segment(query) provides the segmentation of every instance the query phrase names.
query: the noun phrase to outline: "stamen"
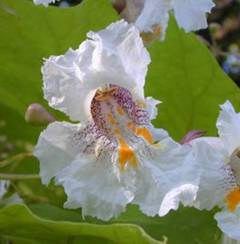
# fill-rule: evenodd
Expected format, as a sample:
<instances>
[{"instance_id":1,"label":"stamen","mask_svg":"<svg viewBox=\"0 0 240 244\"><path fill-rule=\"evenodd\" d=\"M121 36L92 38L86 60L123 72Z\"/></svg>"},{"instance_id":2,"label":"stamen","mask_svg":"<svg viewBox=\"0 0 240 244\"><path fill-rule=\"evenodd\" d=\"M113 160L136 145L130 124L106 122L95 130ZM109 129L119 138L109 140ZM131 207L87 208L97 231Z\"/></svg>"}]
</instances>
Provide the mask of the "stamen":
<instances>
[{"instance_id":1,"label":"stamen","mask_svg":"<svg viewBox=\"0 0 240 244\"><path fill-rule=\"evenodd\" d=\"M235 211L235 210L237 206L240 202L240 188L238 187L235 188L231 191L230 191L226 197L226 200L227 206L230 212L231 211Z\"/></svg>"}]
</instances>

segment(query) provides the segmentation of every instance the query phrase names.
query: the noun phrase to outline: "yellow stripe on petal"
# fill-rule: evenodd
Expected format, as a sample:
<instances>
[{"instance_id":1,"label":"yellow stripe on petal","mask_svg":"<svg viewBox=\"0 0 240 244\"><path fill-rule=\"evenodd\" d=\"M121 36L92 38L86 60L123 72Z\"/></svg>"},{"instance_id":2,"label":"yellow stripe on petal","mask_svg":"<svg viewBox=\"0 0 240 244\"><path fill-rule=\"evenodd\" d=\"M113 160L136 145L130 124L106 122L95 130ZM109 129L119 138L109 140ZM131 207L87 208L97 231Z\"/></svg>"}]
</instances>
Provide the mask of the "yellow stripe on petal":
<instances>
[{"instance_id":1,"label":"yellow stripe on petal","mask_svg":"<svg viewBox=\"0 0 240 244\"><path fill-rule=\"evenodd\" d=\"M147 128L143 127L140 127L136 128L136 135L143 137L148 143L153 144L154 142L154 141L153 137L151 133Z\"/></svg>"},{"instance_id":2,"label":"yellow stripe on petal","mask_svg":"<svg viewBox=\"0 0 240 244\"><path fill-rule=\"evenodd\" d=\"M131 166L136 167L138 162L137 163L137 159L134 150L127 144L123 138L120 138L119 141L119 147L118 151L119 155L119 160L120 168L123 169L128 162Z\"/></svg>"},{"instance_id":3,"label":"yellow stripe on petal","mask_svg":"<svg viewBox=\"0 0 240 244\"><path fill-rule=\"evenodd\" d=\"M227 209L228 207L229 211L235 211L235 210L237 206L240 202L240 188L238 187L230 191L226 197Z\"/></svg>"}]
</instances>

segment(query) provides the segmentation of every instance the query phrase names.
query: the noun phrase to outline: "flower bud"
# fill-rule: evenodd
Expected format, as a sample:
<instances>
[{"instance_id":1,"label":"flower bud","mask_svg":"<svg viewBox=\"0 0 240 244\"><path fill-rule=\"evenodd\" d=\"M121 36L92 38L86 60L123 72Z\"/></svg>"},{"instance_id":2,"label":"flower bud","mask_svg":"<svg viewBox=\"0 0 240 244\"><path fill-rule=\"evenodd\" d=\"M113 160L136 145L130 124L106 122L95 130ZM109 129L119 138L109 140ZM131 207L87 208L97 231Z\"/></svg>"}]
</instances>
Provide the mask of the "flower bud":
<instances>
[{"instance_id":1,"label":"flower bud","mask_svg":"<svg viewBox=\"0 0 240 244\"><path fill-rule=\"evenodd\" d=\"M37 126L46 125L55 121L55 119L42 105L37 103L32 103L34 104L29 105L25 113L25 118L26 122L27 122L33 125Z\"/></svg>"}]
</instances>

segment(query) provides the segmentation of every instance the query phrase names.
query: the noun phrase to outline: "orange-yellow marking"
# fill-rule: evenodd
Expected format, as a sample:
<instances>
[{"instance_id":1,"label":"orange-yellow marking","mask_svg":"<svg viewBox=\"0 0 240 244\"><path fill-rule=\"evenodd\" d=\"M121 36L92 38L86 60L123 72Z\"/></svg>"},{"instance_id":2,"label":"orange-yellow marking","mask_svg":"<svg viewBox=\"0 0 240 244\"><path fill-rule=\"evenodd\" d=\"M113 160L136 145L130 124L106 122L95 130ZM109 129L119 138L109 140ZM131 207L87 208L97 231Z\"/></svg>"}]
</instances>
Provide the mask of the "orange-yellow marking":
<instances>
[{"instance_id":1,"label":"orange-yellow marking","mask_svg":"<svg viewBox=\"0 0 240 244\"><path fill-rule=\"evenodd\" d=\"M151 144L155 143L154 142L153 137L149 130L147 128L143 127L140 127L136 128L136 135L143 137L145 140Z\"/></svg>"},{"instance_id":2,"label":"orange-yellow marking","mask_svg":"<svg viewBox=\"0 0 240 244\"><path fill-rule=\"evenodd\" d=\"M119 160L120 168L123 169L127 163L131 164L131 166L136 167L137 165L137 159L134 150L127 144L123 138L119 138L119 147L118 151L119 155Z\"/></svg>"},{"instance_id":3,"label":"orange-yellow marking","mask_svg":"<svg viewBox=\"0 0 240 244\"><path fill-rule=\"evenodd\" d=\"M117 121L116 120L110 112L108 115L108 119L111 124L113 125L117 124Z\"/></svg>"},{"instance_id":4,"label":"orange-yellow marking","mask_svg":"<svg viewBox=\"0 0 240 244\"><path fill-rule=\"evenodd\" d=\"M136 127L134 123L132 122L128 122L127 125L128 128L133 131L134 134L136 131Z\"/></svg>"},{"instance_id":5,"label":"orange-yellow marking","mask_svg":"<svg viewBox=\"0 0 240 244\"><path fill-rule=\"evenodd\" d=\"M117 111L120 115L124 115L125 112L124 111L120 106L117 106Z\"/></svg>"},{"instance_id":6,"label":"orange-yellow marking","mask_svg":"<svg viewBox=\"0 0 240 244\"><path fill-rule=\"evenodd\" d=\"M236 188L235 188L231 191L230 191L226 197L226 200L227 206L230 211L234 211L239 203L240 203L240 188L238 187Z\"/></svg>"},{"instance_id":7,"label":"orange-yellow marking","mask_svg":"<svg viewBox=\"0 0 240 244\"><path fill-rule=\"evenodd\" d=\"M133 133L144 138L148 143L153 144L154 142L154 141L153 137L151 133L147 128L143 127L136 127L133 122L128 122L127 125L128 128L133 131Z\"/></svg>"}]
</instances>

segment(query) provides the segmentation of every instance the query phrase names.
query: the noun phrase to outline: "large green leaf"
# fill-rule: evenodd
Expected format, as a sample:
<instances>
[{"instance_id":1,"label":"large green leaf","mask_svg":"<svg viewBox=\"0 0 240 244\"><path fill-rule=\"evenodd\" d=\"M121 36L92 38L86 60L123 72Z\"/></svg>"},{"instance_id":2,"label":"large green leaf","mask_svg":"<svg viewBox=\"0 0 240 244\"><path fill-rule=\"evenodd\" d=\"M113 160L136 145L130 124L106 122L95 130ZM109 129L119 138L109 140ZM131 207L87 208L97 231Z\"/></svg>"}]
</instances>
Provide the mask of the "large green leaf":
<instances>
[{"instance_id":1,"label":"large green leaf","mask_svg":"<svg viewBox=\"0 0 240 244\"><path fill-rule=\"evenodd\" d=\"M194 129L201 129L206 131L210 135L216 135L216 119L219 112L219 105L229 99L239 107L240 101L240 94L239 90L232 80L225 74L217 63L216 59L211 55L209 51L197 38L194 34L187 34L178 28L174 20L171 20L167 33L166 41L160 43L156 41L149 49L152 60L148 74L146 85L147 94L159 99L164 103L160 105L160 112L155 125L162 126L169 130L170 134L179 140L187 131Z\"/></svg>"},{"instance_id":2,"label":"large green leaf","mask_svg":"<svg viewBox=\"0 0 240 244\"><path fill-rule=\"evenodd\" d=\"M112 221L108 224L92 219L83 220L81 214L74 211L61 209L48 205L30 205L31 211L22 205L6 207L0 211L0 232L7 236L36 240L57 242L62 240L62 243L83 243L82 237L87 238L86 243L96 243L96 238L99 237L104 239L104 244L108 241L111 243L163 243L160 241L158 242L151 238L148 234L159 240L167 240L167 243L180 243L199 244L197 243L211 244L215 243L219 238L219 234L211 217L203 214L199 211L186 208L176 212L171 212L166 218L149 218L140 213L134 206L130 207L127 213L123 214L119 219ZM199 228L202 224L206 228ZM87 223L92 221L92 224ZM101 238L97 243L100 243ZM142 230L145 229L147 233Z\"/></svg>"},{"instance_id":3,"label":"large green leaf","mask_svg":"<svg viewBox=\"0 0 240 244\"><path fill-rule=\"evenodd\" d=\"M0 211L0 232L7 236L17 236L22 238L40 240L43 242L52 243L127 243L131 244L146 243L159 243L146 234L140 227L132 224L121 224L101 225L75 222L58 221L50 220L38 217L32 213L23 205L17 205L11 206L5 208ZM65 211L57 211L61 213L61 217L57 219L67 217ZM51 209L52 212L55 209Z\"/></svg>"}]
</instances>

